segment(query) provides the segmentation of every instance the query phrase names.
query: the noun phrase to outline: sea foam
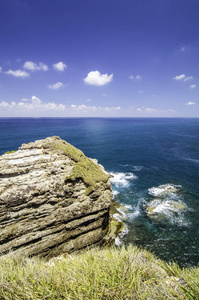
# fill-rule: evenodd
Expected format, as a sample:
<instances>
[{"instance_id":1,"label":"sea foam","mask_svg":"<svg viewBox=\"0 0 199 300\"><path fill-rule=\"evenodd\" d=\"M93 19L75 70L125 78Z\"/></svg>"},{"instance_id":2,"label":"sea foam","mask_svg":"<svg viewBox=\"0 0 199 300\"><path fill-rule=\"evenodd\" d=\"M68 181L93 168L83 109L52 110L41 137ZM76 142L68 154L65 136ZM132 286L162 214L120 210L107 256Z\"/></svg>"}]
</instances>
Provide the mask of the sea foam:
<instances>
[{"instance_id":1,"label":"sea foam","mask_svg":"<svg viewBox=\"0 0 199 300\"><path fill-rule=\"evenodd\" d=\"M131 181L137 178L137 176L132 173L125 173L121 172L117 173L110 172L110 174L112 177L110 179L111 183L117 187L127 187L129 185L130 181Z\"/></svg>"},{"instance_id":2,"label":"sea foam","mask_svg":"<svg viewBox=\"0 0 199 300\"><path fill-rule=\"evenodd\" d=\"M156 197L161 197L165 196L170 193L174 193L178 192L181 187L180 185L166 184L162 185L161 185L157 187L153 187L148 189L148 193L153 196Z\"/></svg>"}]
</instances>

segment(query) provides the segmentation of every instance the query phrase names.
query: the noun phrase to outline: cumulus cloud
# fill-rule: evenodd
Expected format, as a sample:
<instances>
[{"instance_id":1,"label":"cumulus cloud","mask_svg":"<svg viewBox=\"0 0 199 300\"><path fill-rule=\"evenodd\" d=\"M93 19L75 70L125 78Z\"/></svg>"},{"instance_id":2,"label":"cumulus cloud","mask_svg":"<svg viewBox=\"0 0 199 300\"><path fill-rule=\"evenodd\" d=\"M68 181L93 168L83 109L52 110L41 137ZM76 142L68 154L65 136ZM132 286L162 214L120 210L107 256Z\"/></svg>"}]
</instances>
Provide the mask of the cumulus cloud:
<instances>
[{"instance_id":1,"label":"cumulus cloud","mask_svg":"<svg viewBox=\"0 0 199 300\"><path fill-rule=\"evenodd\" d=\"M110 75L106 74L102 74L98 71L91 71L91 73L90 71L85 79L84 77L84 81L86 84L98 86L102 86L112 81L113 79L113 74Z\"/></svg>"},{"instance_id":2,"label":"cumulus cloud","mask_svg":"<svg viewBox=\"0 0 199 300\"><path fill-rule=\"evenodd\" d=\"M38 97L34 96L32 96L31 99L27 99L25 98L21 99L18 103L13 101L13 102L10 103L5 101L0 102L0 107L6 109L8 109L12 111L13 109L18 112L22 112L31 111L35 112L36 111L40 112L45 111L61 111L65 110L65 105L61 104L57 104L53 102L51 102L43 103Z\"/></svg>"},{"instance_id":3,"label":"cumulus cloud","mask_svg":"<svg viewBox=\"0 0 199 300\"><path fill-rule=\"evenodd\" d=\"M183 82L189 81L194 79L194 77L192 76L187 76L184 74L180 74L182 75L178 75L172 78L175 80L180 81L185 81Z\"/></svg>"},{"instance_id":4,"label":"cumulus cloud","mask_svg":"<svg viewBox=\"0 0 199 300\"><path fill-rule=\"evenodd\" d=\"M195 105L197 103L190 101L185 104L187 105Z\"/></svg>"},{"instance_id":5,"label":"cumulus cloud","mask_svg":"<svg viewBox=\"0 0 199 300\"><path fill-rule=\"evenodd\" d=\"M121 107L117 106L119 107L108 107L92 106L88 106L83 104L81 105L77 105L73 104L72 103L71 108L76 111L87 112L96 112L98 111L103 112L107 112L120 111L121 109Z\"/></svg>"},{"instance_id":6,"label":"cumulus cloud","mask_svg":"<svg viewBox=\"0 0 199 300\"><path fill-rule=\"evenodd\" d=\"M31 71L46 71L48 70L48 66L41 62L38 63L38 64L31 61L26 61L23 66L23 68L28 70Z\"/></svg>"},{"instance_id":7,"label":"cumulus cloud","mask_svg":"<svg viewBox=\"0 0 199 300\"><path fill-rule=\"evenodd\" d=\"M15 77L21 77L22 78L29 77L29 73L28 73L25 71L19 69L17 70L9 70L6 72L5 73L9 75L11 75Z\"/></svg>"},{"instance_id":8,"label":"cumulus cloud","mask_svg":"<svg viewBox=\"0 0 199 300\"><path fill-rule=\"evenodd\" d=\"M58 83L48 85L49 88L51 89L55 89L55 90L60 88L65 86L64 85L62 82L56 82Z\"/></svg>"},{"instance_id":9,"label":"cumulus cloud","mask_svg":"<svg viewBox=\"0 0 199 300\"><path fill-rule=\"evenodd\" d=\"M7 101L3 101L1 102L0 103L0 107L3 108L12 108L16 107L16 103L14 101L10 103L6 102Z\"/></svg>"},{"instance_id":10,"label":"cumulus cloud","mask_svg":"<svg viewBox=\"0 0 199 300\"><path fill-rule=\"evenodd\" d=\"M185 79L186 78L185 74L180 74L182 75L178 75L174 77L173 78L173 79L178 81L181 80Z\"/></svg>"},{"instance_id":11,"label":"cumulus cloud","mask_svg":"<svg viewBox=\"0 0 199 300\"><path fill-rule=\"evenodd\" d=\"M196 88L197 85L195 84L191 84L193 85L190 85L191 90L192 89Z\"/></svg>"},{"instance_id":12,"label":"cumulus cloud","mask_svg":"<svg viewBox=\"0 0 199 300\"><path fill-rule=\"evenodd\" d=\"M53 64L53 69L57 71L64 71L67 67L67 65L60 61L61 62L59 62L55 64Z\"/></svg>"},{"instance_id":13,"label":"cumulus cloud","mask_svg":"<svg viewBox=\"0 0 199 300\"><path fill-rule=\"evenodd\" d=\"M32 96L32 98L31 99L33 104L41 104L41 100L37 97L36 96Z\"/></svg>"},{"instance_id":14,"label":"cumulus cloud","mask_svg":"<svg viewBox=\"0 0 199 300\"><path fill-rule=\"evenodd\" d=\"M138 107L134 108L131 109L134 109L139 112L154 113L159 112L159 110L157 109L146 107Z\"/></svg>"},{"instance_id":15,"label":"cumulus cloud","mask_svg":"<svg viewBox=\"0 0 199 300\"><path fill-rule=\"evenodd\" d=\"M165 113L174 113L175 111L171 109L166 110L162 110L154 108L146 107L142 106L142 107L135 106L130 108L131 110L140 113L138 114L142 113L143 114L144 112L145 116L147 114L161 114L165 115Z\"/></svg>"}]
</instances>

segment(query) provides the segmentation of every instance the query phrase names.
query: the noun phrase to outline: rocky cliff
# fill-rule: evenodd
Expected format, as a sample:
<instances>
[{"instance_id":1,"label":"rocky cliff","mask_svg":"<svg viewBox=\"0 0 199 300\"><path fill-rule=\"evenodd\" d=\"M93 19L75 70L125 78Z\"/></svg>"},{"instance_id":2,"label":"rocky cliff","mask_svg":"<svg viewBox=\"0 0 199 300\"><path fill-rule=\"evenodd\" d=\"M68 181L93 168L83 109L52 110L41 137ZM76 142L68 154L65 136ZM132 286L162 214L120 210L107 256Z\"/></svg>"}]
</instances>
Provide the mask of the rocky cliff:
<instances>
[{"instance_id":1,"label":"rocky cliff","mask_svg":"<svg viewBox=\"0 0 199 300\"><path fill-rule=\"evenodd\" d=\"M111 186L108 173L97 162L86 157L82 152L58 137L50 137L43 140L39 140L32 143L22 145L19 150L13 153L6 153L0 157L0 254L4 254L10 251L20 252L29 255L39 255L45 257L50 257L84 248L90 245L101 243L108 227L109 211L112 200Z\"/></svg>"}]
</instances>

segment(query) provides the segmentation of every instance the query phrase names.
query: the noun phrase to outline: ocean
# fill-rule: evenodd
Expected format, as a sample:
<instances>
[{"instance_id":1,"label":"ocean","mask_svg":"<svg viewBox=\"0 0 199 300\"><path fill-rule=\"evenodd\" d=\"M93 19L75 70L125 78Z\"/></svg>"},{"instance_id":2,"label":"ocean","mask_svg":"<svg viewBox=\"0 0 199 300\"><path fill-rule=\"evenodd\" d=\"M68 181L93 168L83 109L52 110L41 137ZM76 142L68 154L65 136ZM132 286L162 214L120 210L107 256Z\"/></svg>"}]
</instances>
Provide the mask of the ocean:
<instances>
[{"instance_id":1,"label":"ocean","mask_svg":"<svg viewBox=\"0 0 199 300\"><path fill-rule=\"evenodd\" d=\"M150 250L160 258L168 261L172 260L178 262L180 266L196 266L199 262L199 119L149 118L16 118L0 118L0 154L13 150L17 150L22 143L26 143L51 136L59 136L76 147L82 150L86 156L97 159L112 176L111 180L115 201L126 207L115 217L122 218L125 224L125 230L117 240L117 244L127 244L131 243ZM154 199L157 205L155 218L146 213L146 208L151 206ZM172 206L175 201L184 208L180 210Z\"/></svg>"}]
</instances>

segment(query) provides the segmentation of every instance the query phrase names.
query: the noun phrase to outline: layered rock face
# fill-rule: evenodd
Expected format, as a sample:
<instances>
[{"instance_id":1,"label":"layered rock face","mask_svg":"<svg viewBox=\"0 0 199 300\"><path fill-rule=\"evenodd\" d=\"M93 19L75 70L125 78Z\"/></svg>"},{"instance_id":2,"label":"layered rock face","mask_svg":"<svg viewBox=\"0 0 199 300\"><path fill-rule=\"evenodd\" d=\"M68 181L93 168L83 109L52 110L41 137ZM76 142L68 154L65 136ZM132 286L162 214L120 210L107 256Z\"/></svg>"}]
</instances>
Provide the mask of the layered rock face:
<instances>
[{"instance_id":1,"label":"layered rock face","mask_svg":"<svg viewBox=\"0 0 199 300\"><path fill-rule=\"evenodd\" d=\"M109 211L112 200L111 185L109 181L109 174L97 162L86 157L82 152L58 137L50 137L43 140L39 140L32 143L22 145L16 153L5 154L0 157L0 254L4 254L10 251L13 251L31 256L38 255L49 258L66 252L68 253L95 244L101 243L108 227Z\"/></svg>"}]
</instances>

